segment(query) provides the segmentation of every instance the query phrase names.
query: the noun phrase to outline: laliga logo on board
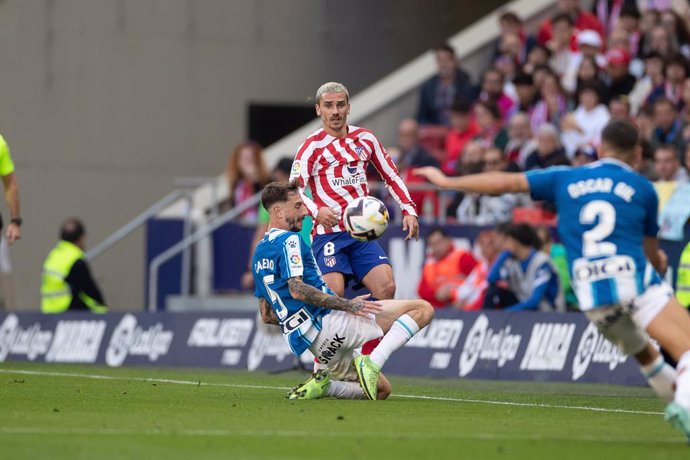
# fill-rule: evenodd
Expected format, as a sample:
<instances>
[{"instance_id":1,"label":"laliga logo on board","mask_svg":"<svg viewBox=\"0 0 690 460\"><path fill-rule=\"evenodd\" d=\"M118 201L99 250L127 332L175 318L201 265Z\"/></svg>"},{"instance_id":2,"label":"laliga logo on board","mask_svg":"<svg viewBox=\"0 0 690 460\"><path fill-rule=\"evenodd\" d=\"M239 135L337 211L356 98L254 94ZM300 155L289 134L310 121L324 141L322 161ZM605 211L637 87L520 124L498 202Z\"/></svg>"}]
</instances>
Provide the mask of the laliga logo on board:
<instances>
[{"instance_id":1,"label":"laliga logo on board","mask_svg":"<svg viewBox=\"0 0 690 460\"><path fill-rule=\"evenodd\" d=\"M141 356L147 356L150 361L155 361L161 356L167 354L173 338L173 332L165 330L160 322L146 329L138 326L136 317L130 314L126 314L112 333L111 339L105 355L106 364L110 366L121 366L128 355Z\"/></svg>"},{"instance_id":2,"label":"laliga logo on board","mask_svg":"<svg viewBox=\"0 0 690 460\"><path fill-rule=\"evenodd\" d=\"M573 360L572 379L577 380L587 372L590 363L608 363L609 370L615 369L619 363L625 362L627 358L617 347L603 337L599 332L594 324L590 323L583 333Z\"/></svg>"},{"instance_id":3,"label":"laliga logo on board","mask_svg":"<svg viewBox=\"0 0 690 460\"><path fill-rule=\"evenodd\" d=\"M504 366L506 362L513 360L517 353L521 339L520 335L510 335L511 326L509 325L504 328L495 331L489 327L489 321L486 315L481 314L468 332L462 352L460 356L459 371L459 376L465 376L473 370L476 364L478 359L496 361L499 368Z\"/></svg>"},{"instance_id":4,"label":"laliga logo on board","mask_svg":"<svg viewBox=\"0 0 690 460\"><path fill-rule=\"evenodd\" d=\"M49 348L53 335L52 331L41 330L40 324L36 323L24 329L20 326L18 317L10 313L0 327L0 362L4 361L9 354L18 355L25 355L29 361L33 361L38 357L46 354Z\"/></svg>"}]
</instances>

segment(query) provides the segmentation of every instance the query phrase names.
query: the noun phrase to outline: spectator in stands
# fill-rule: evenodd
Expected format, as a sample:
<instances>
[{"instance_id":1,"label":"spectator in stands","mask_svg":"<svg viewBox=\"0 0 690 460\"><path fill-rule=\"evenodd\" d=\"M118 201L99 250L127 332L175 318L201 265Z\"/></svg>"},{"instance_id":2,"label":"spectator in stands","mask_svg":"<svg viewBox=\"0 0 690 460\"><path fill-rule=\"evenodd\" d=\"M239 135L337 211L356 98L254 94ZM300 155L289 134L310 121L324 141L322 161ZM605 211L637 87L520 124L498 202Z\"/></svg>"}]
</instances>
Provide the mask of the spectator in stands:
<instances>
[{"instance_id":1,"label":"spectator in stands","mask_svg":"<svg viewBox=\"0 0 690 460\"><path fill-rule=\"evenodd\" d=\"M459 223L477 225L495 225L510 221L512 218L513 210L517 207L530 205L530 201L525 194L504 194L495 196L472 193L466 193L458 206L456 214ZM517 172L517 166L507 161L503 152L496 147L485 150L483 157L483 172L502 171Z\"/></svg>"},{"instance_id":2,"label":"spectator in stands","mask_svg":"<svg viewBox=\"0 0 690 460\"><path fill-rule=\"evenodd\" d=\"M478 310L482 308L487 287L488 287L487 278L489 268L501 250L496 247L496 238L494 230L483 230L477 236L475 240L475 246L479 255L477 258L477 264L466 278L464 283L457 287L453 295L453 307L460 310L471 311Z\"/></svg>"},{"instance_id":3,"label":"spectator in stands","mask_svg":"<svg viewBox=\"0 0 690 460\"><path fill-rule=\"evenodd\" d=\"M426 166L433 166L438 167L438 162L432 155L419 145L418 138L418 125L416 121L412 119L402 119L398 125L397 146L400 151L400 155L396 164L401 172L402 178L402 172L412 168Z\"/></svg>"},{"instance_id":4,"label":"spectator in stands","mask_svg":"<svg viewBox=\"0 0 690 460\"><path fill-rule=\"evenodd\" d=\"M666 203L676 190L679 184L683 184L688 182L688 174L681 164L674 146L668 145L661 145L654 151L654 166L656 175L658 179L653 183L659 200L659 210L663 209Z\"/></svg>"},{"instance_id":5,"label":"spectator in stands","mask_svg":"<svg viewBox=\"0 0 690 460\"><path fill-rule=\"evenodd\" d=\"M497 69L488 69L484 74L482 78L481 91L479 96L479 100L485 103L496 105L500 112L500 116L501 120L505 120L514 103L512 99L506 95L503 91L504 84L503 79L503 75Z\"/></svg>"},{"instance_id":6,"label":"spectator in stands","mask_svg":"<svg viewBox=\"0 0 690 460\"><path fill-rule=\"evenodd\" d=\"M591 13L580 9L580 0L557 0L556 4L558 13L565 13L573 19L574 28L577 30L585 30L589 29L594 30L603 37L605 35L602 26L597 17ZM537 41L542 44L548 43L552 37L552 23L549 18L541 24L537 37Z\"/></svg>"},{"instance_id":7,"label":"spectator in stands","mask_svg":"<svg viewBox=\"0 0 690 460\"><path fill-rule=\"evenodd\" d=\"M532 132L537 132L540 126L546 123L550 123L559 126L561 120L568 112L568 100L567 96L560 86L560 82L557 76L551 72L545 72L540 89L541 98L537 103L530 117L530 121ZM539 85L535 75L535 84Z\"/></svg>"},{"instance_id":8,"label":"spectator in stands","mask_svg":"<svg viewBox=\"0 0 690 460\"><path fill-rule=\"evenodd\" d=\"M481 143L475 140L474 140L465 144L465 147L461 156L457 171L457 175L475 174L481 172L483 168L483 157L485 149Z\"/></svg>"},{"instance_id":9,"label":"spectator in stands","mask_svg":"<svg viewBox=\"0 0 690 460\"><path fill-rule=\"evenodd\" d=\"M579 146L572 159L572 166L574 167L583 166L597 161L598 157L596 150L591 145Z\"/></svg>"},{"instance_id":10,"label":"spectator in stands","mask_svg":"<svg viewBox=\"0 0 690 460\"><path fill-rule=\"evenodd\" d=\"M548 66L548 63L551 57L551 53L549 49L544 45L540 44L535 44L529 52L527 57L527 61L522 67L522 71L528 74L532 75L535 69L541 66Z\"/></svg>"},{"instance_id":11,"label":"spectator in stands","mask_svg":"<svg viewBox=\"0 0 690 460\"><path fill-rule=\"evenodd\" d=\"M659 97L664 97L676 105L677 108L682 107L683 84L688 76L688 60L681 54L675 54L666 61L664 67L664 80L662 84L654 87L647 99L647 103L654 103Z\"/></svg>"},{"instance_id":12,"label":"spectator in stands","mask_svg":"<svg viewBox=\"0 0 690 460\"><path fill-rule=\"evenodd\" d=\"M595 0L592 5L591 12L596 16L606 35L610 34L613 29L621 23L620 18L632 11L637 12L637 16L639 20L639 12L637 9L637 4L635 0Z\"/></svg>"},{"instance_id":13,"label":"spectator in stands","mask_svg":"<svg viewBox=\"0 0 690 460\"><path fill-rule=\"evenodd\" d=\"M576 66L575 62L576 56L571 46L574 33L574 20L567 14L562 13L555 15L552 19L553 36L546 44L551 52L551 57L549 61L549 66L559 77L563 77L570 69Z\"/></svg>"},{"instance_id":14,"label":"spectator in stands","mask_svg":"<svg viewBox=\"0 0 690 460\"><path fill-rule=\"evenodd\" d=\"M678 52L678 48L670 35L668 30L662 25L655 25L645 37L645 45L647 45L644 49L645 52L657 52L665 59L669 58L673 55Z\"/></svg>"},{"instance_id":15,"label":"spectator in stands","mask_svg":"<svg viewBox=\"0 0 690 460\"><path fill-rule=\"evenodd\" d=\"M86 232L85 227L81 221L75 218L69 218L62 225L60 229L60 240L48 255L43 265L43 270L41 290L41 312L51 314L79 311L89 311L93 313L104 313L108 311L102 294L90 271L88 264L84 256L84 251L86 243Z\"/></svg>"},{"instance_id":16,"label":"spectator in stands","mask_svg":"<svg viewBox=\"0 0 690 460\"><path fill-rule=\"evenodd\" d=\"M568 310L577 310L578 303L571 282L570 272L568 266L566 249L562 244L554 242L552 233L552 229L545 226L540 226L535 229L542 243L541 250L549 256L558 273L559 278L564 294L564 299Z\"/></svg>"},{"instance_id":17,"label":"spectator in stands","mask_svg":"<svg viewBox=\"0 0 690 460\"><path fill-rule=\"evenodd\" d=\"M634 55L630 48L630 40L628 32L621 28L617 28L612 31L607 40L607 45L608 49L622 49L627 51L630 56L629 72L636 78L640 78L643 74L644 70L644 63Z\"/></svg>"},{"instance_id":18,"label":"spectator in stands","mask_svg":"<svg viewBox=\"0 0 690 460\"><path fill-rule=\"evenodd\" d=\"M479 101L474 106L474 116L479 129L479 134L474 138L477 142L481 143L484 148L495 146L501 149L505 148L507 141L507 133L502 124L502 120L500 110L494 103Z\"/></svg>"},{"instance_id":19,"label":"spectator in stands","mask_svg":"<svg viewBox=\"0 0 690 460\"><path fill-rule=\"evenodd\" d=\"M481 143L473 140L465 144L460 160L457 165L456 175L463 176L461 175L480 173L483 169L483 156L485 150ZM463 192L452 192L452 198L446 209L446 216L450 221L457 222L457 209L464 196Z\"/></svg>"},{"instance_id":20,"label":"spectator in stands","mask_svg":"<svg viewBox=\"0 0 690 460\"><path fill-rule=\"evenodd\" d=\"M677 152L678 157L681 158L684 154L687 141L683 136L683 132L685 127L678 116L678 112L675 103L664 97L660 97L655 102L653 106L653 119L654 127L650 141L651 145L654 150L660 145L667 144L674 146Z\"/></svg>"},{"instance_id":21,"label":"spectator in stands","mask_svg":"<svg viewBox=\"0 0 690 460\"><path fill-rule=\"evenodd\" d=\"M523 65L527 60L527 56L529 52L536 43L535 38L525 32L523 23L519 16L513 12L507 11L502 14L499 19L500 35L496 42L494 56L494 60L500 54L508 53L515 56L517 65Z\"/></svg>"},{"instance_id":22,"label":"spectator in stands","mask_svg":"<svg viewBox=\"0 0 690 460\"><path fill-rule=\"evenodd\" d=\"M416 121L412 119L402 119L398 126L397 145L400 151L400 156L397 163L400 177L408 184L413 183L422 183L425 181L412 173L415 168L429 166L440 167L439 162L418 143L418 125ZM431 200L434 210L437 204L436 192L432 191L428 191L410 190L410 196L419 211L424 210L424 205L427 200Z\"/></svg>"},{"instance_id":23,"label":"spectator in stands","mask_svg":"<svg viewBox=\"0 0 690 460\"><path fill-rule=\"evenodd\" d=\"M599 146L601 133L611 117L607 107L600 102L600 88L598 84L594 83L589 83L582 86L578 95L579 104L576 110L564 118L561 126L562 130L561 138L567 155L571 159L579 146L586 145Z\"/></svg>"},{"instance_id":24,"label":"spectator in stands","mask_svg":"<svg viewBox=\"0 0 690 460\"><path fill-rule=\"evenodd\" d=\"M654 151L654 162L656 174L658 178L658 181L675 182L687 182L689 178L687 170L682 165L678 157L675 147L670 145L661 145Z\"/></svg>"},{"instance_id":25,"label":"spectator in stands","mask_svg":"<svg viewBox=\"0 0 690 460\"><path fill-rule=\"evenodd\" d=\"M660 25L668 31L667 35L673 43L673 45L678 51L686 57L690 57L690 33L686 23L677 12L672 9L668 9L660 13Z\"/></svg>"},{"instance_id":26,"label":"spectator in stands","mask_svg":"<svg viewBox=\"0 0 690 460\"><path fill-rule=\"evenodd\" d=\"M629 71L629 66L631 59L629 52L623 48L612 48L607 52L607 56L606 78L605 82L606 86L606 93L603 101L607 104L610 99L623 95L628 95L632 90L636 83L636 79Z\"/></svg>"},{"instance_id":27,"label":"spectator in stands","mask_svg":"<svg viewBox=\"0 0 690 460\"><path fill-rule=\"evenodd\" d=\"M445 156L443 160L442 168L446 174L454 175L457 169L458 163L464 148L467 143L477 136L479 132L479 128L472 116L472 106L466 99L458 99L450 110L450 119L451 125L445 139Z\"/></svg>"},{"instance_id":28,"label":"spectator in stands","mask_svg":"<svg viewBox=\"0 0 690 460\"><path fill-rule=\"evenodd\" d=\"M504 224L496 229L502 236L503 251L494 263L487 278L489 285L483 307L493 309L499 308L509 311L529 310L552 311L565 311L565 303L557 269L546 254L540 250L542 244L535 230L527 224Z\"/></svg>"},{"instance_id":29,"label":"spectator in stands","mask_svg":"<svg viewBox=\"0 0 690 460\"><path fill-rule=\"evenodd\" d=\"M632 122L631 117L631 110L629 100L627 96L620 96L609 101L608 109L610 114L611 119L627 120Z\"/></svg>"},{"instance_id":30,"label":"spectator in stands","mask_svg":"<svg viewBox=\"0 0 690 460\"><path fill-rule=\"evenodd\" d=\"M578 34L577 42L579 49L578 53L575 53L571 65L561 79L562 86L569 93L577 92L580 85L586 82L599 82L601 79L599 69L604 67L606 62L605 57L600 53L600 49L602 42L598 34L593 31L583 31Z\"/></svg>"},{"instance_id":31,"label":"spectator in stands","mask_svg":"<svg viewBox=\"0 0 690 460\"><path fill-rule=\"evenodd\" d=\"M509 119L515 114L519 112L522 112L528 115L531 114L538 100L537 92L532 75L525 73L518 73L513 79L513 86L514 86L517 98L516 104L512 107Z\"/></svg>"},{"instance_id":32,"label":"spectator in stands","mask_svg":"<svg viewBox=\"0 0 690 460\"><path fill-rule=\"evenodd\" d=\"M640 146L643 153L638 158L633 167L637 172L651 180L655 179L653 156L654 150L652 146L652 138L654 130L653 111L653 107L648 105L641 107L634 119L634 123L637 127L640 134Z\"/></svg>"},{"instance_id":33,"label":"spectator in stands","mask_svg":"<svg viewBox=\"0 0 690 460\"><path fill-rule=\"evenodd\" d=\"M526 113L518 112L511 117L508 124L508 141L504 151L506 155L506 160L517 164L520 169L524 168L525 162L527 157L532 151L536 149L536 141L533 140L529 122L529 118Z\"/></svg>"},{"instance_id":34,"label":"spectator in stands","mask_svg":"<svg viewBox=\"0 0 690 460\"><path fill-rule=\"evenodd\" d=\"M640 12L636 6L623 5L616 27L621 29L628 33L628 48L632 55L640 57L640 47L642 36L642 32L640 26L641 15Z\"/></svg>"},{"instance_id":35,"label":"spectator in stands","mask_svg":"<svg viewBox=\"0 0 690 460\"><path fill-rule=\"evenodd\" d=\"M417 120L420 125L440 125L449 126L449 110L456 98L463 97L469 100L473 99L470 76L459 67L454 50L450 45L442 45L435 48L435 52L438 69L438 73L422 85L420 95L419 105L417 113Z\"/></svg>"},{"instance_id":36,"label":"spectator in stands","mask_svg":"<svg viewBox=\"0 0 690 460\"><path fill-rule=\"evenodd\" d=\"M569 165L570 163L561 145L557 128L553 124L547 123L540 126L537 132L537 147L526 159L524 168L526 171L534 169L544 168L552 166L563 165Z\"/></svg>"},{"instance_id":37,"label":"spectator in stands","mask_svg":"<svg viewBox=\"0 0 690 460\"><path fill-rule=\"evenodd\" d=\"M268 182L268 176L263 158L263 154L261 146L254 142L245 142L235 147L230 156L226 171L226 176L228 183L228 199L229 207L233 208L255 194L260 192ZM254 207L243 212L239 219L250 224L256 224L258 215L258 207Z\"/></svg>"},{"instance_id":38,"label":"spectator in stands","mask_svg":"<svg viewBox=\"0 0 690 460\"><path fill-rule=\"evenodd\" d=\"M503 83L502 93L510 100L510 107L504 116L504 121L507 121L507 116L511 114L517 98L516 90L513 84L513 80L518 70L518 67L513 57L509 55L505 54L500 56L494 61L493 68L502 75Z\"/></svg>"},{"instance_id":39,"label":"spectator in stands","mask_svg":"<svg viewBox=\"0 0 690 460\"><path fill-rule=\"evenodd\" d=\"M664 60L660 54L655 52L651 52L644 57L644 73L642 77L638 79L633 89L628 95L630 102L632 114L636 114L641 107L646 104L651 93L657 88L663 87L665 79L664 74Z\"/></svg>"},{"instance_id":40,"label":"spectator in stands","mask_svg":"<svg viewBox=\"0 0 690 460\"><path fill-rule=\"evenodd\" d=\"M426 241L428 258L424 265L418 289L418 293L421 298L431 303L434 308L446 307L454 302L457 289L466 282L467 278L479 263L470 251L456 247L451 237L441 228L434 228L429 234Z\"/></svg>"}]
</instances>

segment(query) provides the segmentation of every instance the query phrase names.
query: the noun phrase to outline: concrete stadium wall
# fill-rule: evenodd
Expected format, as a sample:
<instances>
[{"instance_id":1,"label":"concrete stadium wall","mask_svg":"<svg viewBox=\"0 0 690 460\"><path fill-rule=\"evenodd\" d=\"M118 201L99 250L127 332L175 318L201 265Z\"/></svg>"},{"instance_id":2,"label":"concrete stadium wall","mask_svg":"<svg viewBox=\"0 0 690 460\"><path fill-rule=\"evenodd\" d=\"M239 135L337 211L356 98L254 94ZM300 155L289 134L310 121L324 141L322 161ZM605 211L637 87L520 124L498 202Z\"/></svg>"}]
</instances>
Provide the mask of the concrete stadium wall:
<instances>
[{"instance_id":1,"label":"concrete stadium wall","mask_svg":"<svg viewBox=\"0 0 690 460\"><path fill-rule=\"evenodd\" d=\"M19 309L38 309L41 262L56 240L59 223L68 215L80 216L88 226L91 244L100 240L172 189L176 176L215 176L224 167L230 148L246 136L246 106L250 102L304 103L321 81L336 79L345 82L355 93L500 5L502 0L478 2L395 0L337 2L319 0L0 0L0 100L0 130L9 142L16 163L24 217L23 240L11 249ZM92 263L108 301L115 310L141 310L143 303L143 234L139 232Z\"/></svg>"}]
</instances>

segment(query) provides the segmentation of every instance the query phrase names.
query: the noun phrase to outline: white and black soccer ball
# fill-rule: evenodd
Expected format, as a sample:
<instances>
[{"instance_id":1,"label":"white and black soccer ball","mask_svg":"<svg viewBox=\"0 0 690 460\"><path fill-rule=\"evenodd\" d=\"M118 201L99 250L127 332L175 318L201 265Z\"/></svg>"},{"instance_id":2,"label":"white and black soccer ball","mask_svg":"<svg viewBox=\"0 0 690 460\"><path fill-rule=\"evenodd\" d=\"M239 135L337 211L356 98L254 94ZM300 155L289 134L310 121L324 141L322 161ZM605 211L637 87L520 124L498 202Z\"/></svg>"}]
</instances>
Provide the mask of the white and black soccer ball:
<instances>
[{"instance_id":1,"label":"white and black soccer ball","mask_svg":"<svg viewBox=\"0 0 690 460\"><path fill-rule=\"evenodd\" d=\"M354 238L361 241L370 241L379 238L387 228L389 220L389 213L384 203L375 197L368 196L366 197L360 197L350 202L345 209L343 219L345 227L348 233Z\"/></svg>"}]
</instances>

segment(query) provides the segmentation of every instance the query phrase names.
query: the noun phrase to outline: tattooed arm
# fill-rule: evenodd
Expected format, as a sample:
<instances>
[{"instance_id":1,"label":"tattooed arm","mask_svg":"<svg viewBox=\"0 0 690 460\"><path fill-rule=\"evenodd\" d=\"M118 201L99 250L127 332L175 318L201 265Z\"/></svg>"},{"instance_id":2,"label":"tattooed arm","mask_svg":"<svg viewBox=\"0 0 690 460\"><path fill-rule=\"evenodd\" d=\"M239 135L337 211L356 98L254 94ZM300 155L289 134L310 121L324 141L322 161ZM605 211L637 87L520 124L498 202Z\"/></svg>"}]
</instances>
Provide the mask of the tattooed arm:
<instances>
[{"instance_id":1,"label":"tattooed arm","mask_svg":"<svg viewBox=\"0 0 690 460\"><path fill-rule=\"evenodd\" d=\"M302 277L293 277L288 279L288 284L291 296L295 299L300 300L311 305L327 308L334 310L342 310L360 316L365 316L378 313L382 310L381 305L375 302L365 300L367 296L361 296L351 300L326 293L314 287L303 282Z\"/></svg>"},{"instance_id":2,"label":"tattooed arm","mask_svg":"<svg viewBox=\"0 0 690 460\"><path fill-rule=\"evenodd\" d=\"M259 298L259 306L261 317L263 322L267 324L279 325L279 322L272 307L264 298Z\"/></svg>"}]
</instances>

